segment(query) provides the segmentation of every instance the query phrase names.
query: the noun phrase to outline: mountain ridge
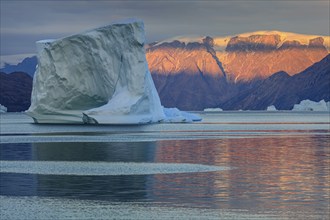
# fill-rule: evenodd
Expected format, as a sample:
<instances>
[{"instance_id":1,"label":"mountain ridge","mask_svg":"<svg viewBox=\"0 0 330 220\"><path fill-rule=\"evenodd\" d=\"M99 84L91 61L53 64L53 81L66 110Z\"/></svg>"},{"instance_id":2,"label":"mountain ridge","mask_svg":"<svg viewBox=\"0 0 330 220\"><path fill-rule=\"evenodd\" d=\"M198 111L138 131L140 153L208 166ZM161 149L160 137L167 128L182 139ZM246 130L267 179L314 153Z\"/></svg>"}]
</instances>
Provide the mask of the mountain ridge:
<instances>
[{"instance_id":1,"label":"mountain ridge","mask_svg":"<svg viewBox=\"0 0 330 220\"><path fill-rule=\"evenodd\" d=\"M325 40L323 44L330 53L330 36L321 35L305 34L301 34L292 32L288 32L275 30L259 30L259 31L239 33L237 34L222 36L221 35L212 37L214 40L214 45L217 50L225 50L226 47L230 39L236 37L243 37L243 38L255 35L278 35L281 40L278 45L279 48L286 41L297 41L301 44L308 45L310 40L316 38L321 37ZM188 36L177 36L157 42L158 43L151 43L152 46L158 46L164 43L170 43L174 41L185 43L185 44L193 42L202 43L203 39L208 35L202 36L190 35L192 36L186 35Z\"/></svg>"},{"instance_id":2,"label":"mountain ridge","mask_svg":"<svg viewBox=\"0 0 330 220\"><path fill-rule=\"evenodd\" d=\"M303 98L314 100L323 97L328 99L326 87L330 87L329 73L320 66L328 67L329 59L328 43L329 37L313 35L303 35L286 32L270 31L258 31L227 37L217 37L213 38L209 36L190 38L179 37L146 45L146 56L151 74L164 107L178 107L183 110L202 110L206 108L218 107L228 110L237 110L241 109L248 110L264 110L268 106L273 104L279 109L289 109ZM310 86L311 82L318 82L320 87ZM292 86L293 81L305 87ZM304 73L309 67L313 67L309 74ZM299 82L298 78L302 78L306 83ZM321 75L325 80L318 79ZM35 57L33 67L37 62ZM313 66L317 64L317 68Z\"/></svg>"},{"instance_id":3,"label":"mountain ridge","mask_svg":"<svg viewBox=\"0 0 330 220\"><path fill-rule=\"evenodd\" d=\"M201 63L207 63L209 68L212 68L212 64L215 60L221 68L221 72L225 75L227 80L235 82L240 81L250 81L256 78L266 78L272 74L280 71L284 71L291 75L297 74L329 54L329 36L306 35L296 34L288 32L268 31L269 32L261 31L257 32L239 34L241 35L219 38L205 37L190 38L184 37L173 38L147 46L147 59L149 63L150 72L157 74L163 73L172 74L183 71L182 69L178 70L174 69L171 65L165 66L163 60L174 60L176 64L171 63L176 67L180 64L180 67L185 66L184 72L190 72L199 73L194 69L192 64L197 65ZM203 46L213 51L212 56L213 59L207 59L202 54L198 55L198 51L203 51ZM207 74L214 75L217 69L213 67L213 71L203 71ZM203 59L196 59L187 61L187 58L192 55ZM260 35L260 33L266 33L266 35ZM162 67L161 71L158 67Z\"/></svg>"},{"instance_id":4,"label":"mountain ridge","mask_svg":"<svg viewBox=\"0 0 330 220\"><path fill-rule=\"evenodd\" d=\"M15 65L16 64L11 64L5 63L4 67L1 68L0 71L8 74L14 72L24 72L28 73L32 78L34 75L37 63L37 57L35 56L31 56L33 57L27 57L22 60L22 61Z\"/></svg>"}]
</instances>

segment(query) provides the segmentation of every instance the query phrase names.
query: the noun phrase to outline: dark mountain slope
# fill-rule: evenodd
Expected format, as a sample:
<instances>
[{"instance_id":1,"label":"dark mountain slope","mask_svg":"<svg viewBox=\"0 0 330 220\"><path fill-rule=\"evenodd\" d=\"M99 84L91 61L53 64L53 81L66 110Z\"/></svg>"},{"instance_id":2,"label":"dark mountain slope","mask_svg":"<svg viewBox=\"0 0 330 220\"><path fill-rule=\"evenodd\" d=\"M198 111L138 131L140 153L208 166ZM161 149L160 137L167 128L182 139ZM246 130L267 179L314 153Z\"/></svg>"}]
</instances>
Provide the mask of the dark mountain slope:
<instances>
[{"instance_id":1,"label":"dark mountain slope","mask_svg":"<svg viewBox=\"0 0 330 220\"><path fill-rule=\"evenodd\" d=\"M268 106L273 105L278 109L283 110L287 110L292 109L294 105L305 99L309 99L313 101L319 101L323 99L326 101L330 101L330 55L325 57L325 58L298 74L291 76L284 72L277 73L271 76L262 82L243 97L233 97L233 99L226 102L221 106L225 109L265 110Z\"/></svg>"},{"instance_id":2,"label":"dark mountain slope","mask_svg":"<svg viewBox=\"0 0 330 220\"><path fill-rule=\"evenodd\" d=\"M5 74L7 73L0 72L0 104L1 104L7 107L8 112L17 112L27 110L30 105L30 100L32 88L32 77L26 73L22 72L14 72L10 74Z\"/></svg>"}]
</instances>

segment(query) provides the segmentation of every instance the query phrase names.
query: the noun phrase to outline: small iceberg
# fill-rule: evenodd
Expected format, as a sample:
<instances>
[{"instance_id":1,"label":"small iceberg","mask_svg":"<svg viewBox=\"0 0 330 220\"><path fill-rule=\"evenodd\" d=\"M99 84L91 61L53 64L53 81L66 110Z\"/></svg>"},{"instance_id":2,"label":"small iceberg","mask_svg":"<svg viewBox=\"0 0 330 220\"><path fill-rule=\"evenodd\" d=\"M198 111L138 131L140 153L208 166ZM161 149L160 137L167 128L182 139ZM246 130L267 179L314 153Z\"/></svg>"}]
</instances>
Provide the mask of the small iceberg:
<instances>
[{"instance_id":1,"label":"small iceberg","mask_svg":"<svg viewBox=\"0 0 330 220\"><path fill-rule=\"evenodd\" d=\"M266 110L267 111L277 111L276 107L273 105L269 106L268 106Z\"/></svg>"},{"instance_id":2,"label":"small iceberg","mask_svg":"<svg viewBox=\"0 0 330 220\"><path fill-rule=\"evenodd\" d=\"M330 102L325 102L325 100L322 100L318 102L316 102L309 100L304 100L299 103L300 104L295 104L292 110L293 111L329 111Z\"/></svg>"},{"instance_id":3,"label":"small iceberg","mask_svg":"<svg viewBox=\"0 0 330 220\"><path fill-rule=\"evenodd\" d=\"M202 111L207 112L219 112L224 110L220 108L219 108L206 108Z\"/></svg>"},{"instance_id":4,"label":"small iceberg","mask_svg":"<svg viewBox=\"0 0 330 220\"><path fill-rule=\"evenodd\" d=\"M7 111L7 107L5 107L5 106L0 104L0 113L6 113Z\"/></svg>"},{"instance_id":5,"label":"small iceberg","mask_svg":"<svg viewBox=\"0 0 330 220\"><path fill-rule=\"evenodd\" d=\"M163 122L188 122L201 121L202 119L199 115L182 111L181 111L176 108L163 108L163 109L165 116L165 120L164 118Z\"/></svg>"}]
</instances>

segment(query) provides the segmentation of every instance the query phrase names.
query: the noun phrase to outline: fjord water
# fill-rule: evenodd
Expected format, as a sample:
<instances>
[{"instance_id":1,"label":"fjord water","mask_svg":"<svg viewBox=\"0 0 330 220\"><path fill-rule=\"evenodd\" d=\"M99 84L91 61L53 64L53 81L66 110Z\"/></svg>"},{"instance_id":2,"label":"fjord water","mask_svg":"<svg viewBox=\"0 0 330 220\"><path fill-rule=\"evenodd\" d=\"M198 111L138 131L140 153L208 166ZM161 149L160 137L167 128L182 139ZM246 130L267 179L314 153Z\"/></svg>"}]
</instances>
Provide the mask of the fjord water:
<instances>
[{"instance_id":1,"label":"fjord water","mask_svg":"<svg viewBox=\"0 0 330 220\"><path fill-rule=\"evenodd\" d=\"M215 113L203 114L204 121L196 124L177 124L175 129L169 124L152 126L154 131L126 131L127 127L118 127L117 132L109 131L109 126L102 127L103 130L88 135L98 137L100 141L79 141L79 137L86 136L86 130L79 125L71 127L76 141L63 142L70 133L57 133L56 126L47 125L43 126L32 125L22 115L17 115L17 120L8 120L15 115L2 115L0 152L1 164L0 192L2 217L17 219L69 218L86 219L122 218L127 219L164 219L168 218L199 219L328 219L330 196L330 142L329 115L325 113L240 113ZM68 175L65 167L68 162L91 163L106 163L110 166L119 163L130 165L144 163L148 165L169 164L175 165L170 172L146 174L142 171L133 175L125 173L126 169L115 175L105 173L101 175L79 174ZM23 162L39 162L43 168L54 161L65 166L55 175L54 167L50 167L47 175L30 172L23 166L19 166L15 172L8 172L7 161L19 164ZM205 165L227 169L201 171L196 165ZM191 170L187 171L174 172L182 164L192 164ZM13 124L20 125L20 134L8 132ZM22 134L25 126L30 129L32 139ZM52 126L56 133L49 132ZM30 144L21 140L32 140ZM99 127L91 126L90 131ZM117 137L125 135L127 139ZM37 140L44 138L42 142Z\"/></svg>"}]
</instances>

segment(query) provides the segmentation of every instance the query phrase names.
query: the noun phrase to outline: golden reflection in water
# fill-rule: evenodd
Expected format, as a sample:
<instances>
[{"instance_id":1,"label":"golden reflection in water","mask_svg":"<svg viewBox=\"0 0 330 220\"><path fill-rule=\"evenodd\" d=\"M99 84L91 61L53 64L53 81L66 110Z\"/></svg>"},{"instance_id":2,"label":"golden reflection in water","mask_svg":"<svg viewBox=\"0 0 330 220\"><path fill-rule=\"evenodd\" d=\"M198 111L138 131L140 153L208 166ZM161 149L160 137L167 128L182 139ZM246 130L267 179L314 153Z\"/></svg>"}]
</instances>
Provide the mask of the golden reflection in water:
<instances>
[{"instance_id":1,"label":"golden reflection in water","mask_svg":"<svg viewBox=\"0 0 330 220\"><path fill-rule=\"evenodd\" d=\"M215 208L218 201L229 197L230 180L228 171L218 173L218 175L210 175L203 173L186 174L176 175L154 175L153 194L163 200L167 199L171 201L177 200L181 203L189 203L192 205L204 205L208 207L210 206ZM192 163L223 166L230 167L229 148L223 140L191 140L186 141L163 141L157 142L157 146L155 154L155 162L180 163ZM201 186L201 181L203 182Z\"/></svg>"},{"instance_id":2,"label":"golden reflection in water","mask_svg":"<svg viewBox=\"0 0 330 220\"><path fill-rule=\"evenodd\" d=\"M267 210L280 209L292 210L299 209L325 209L329 211L330 187L330 155L329 136L305 136L296 137L282 136L263 138L252 138L184 141L166 141L158 143L155 158L156 162L193 163L212 164L222 166L228 166L234 169L229 171L195 175L196 181L195 186L199 197L211 197L220 203L222 208L238 208L251 208ZM156 179L160 183L168 181L178 186L188 184L192 184L193 180L188 180L182 176L172 177L157 175ZM184 198L188 193L196 193L192 187L190 192L185 192L185 196L179 189L176 196ZM207 178L202 182L199 178ZM198 184L204 185L198 188Z\"/></svg>"}]
</instances>

